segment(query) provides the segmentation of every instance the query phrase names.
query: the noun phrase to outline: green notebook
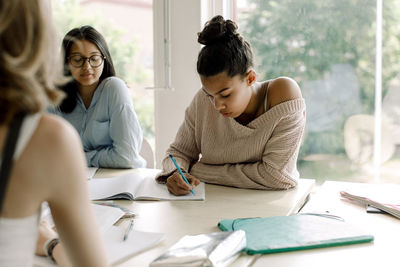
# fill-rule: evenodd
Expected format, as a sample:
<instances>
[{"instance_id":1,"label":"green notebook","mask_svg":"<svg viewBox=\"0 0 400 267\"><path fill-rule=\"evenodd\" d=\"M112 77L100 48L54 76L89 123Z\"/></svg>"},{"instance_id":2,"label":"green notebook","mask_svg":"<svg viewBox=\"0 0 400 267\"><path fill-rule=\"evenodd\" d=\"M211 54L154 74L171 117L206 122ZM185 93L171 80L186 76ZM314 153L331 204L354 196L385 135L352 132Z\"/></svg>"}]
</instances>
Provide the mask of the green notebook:
<instances>
[{"instance_id":1,"label":"green notebook","mask_svg":"<svg viewBox=\"0 0 400 267\"><path fill-rule=\"evenodd\" d=\"M345 222L339 217L327 214L309 214L306 213L289 216L285 216L261 218L250 218L223 220L218 223L218 227L223 231L244 230L246 233L247 244L245 251L249 254L263 254L296 250L325 247L368 242L373 241L373 236L365 233Z\"/></svg>"}]
</instances>

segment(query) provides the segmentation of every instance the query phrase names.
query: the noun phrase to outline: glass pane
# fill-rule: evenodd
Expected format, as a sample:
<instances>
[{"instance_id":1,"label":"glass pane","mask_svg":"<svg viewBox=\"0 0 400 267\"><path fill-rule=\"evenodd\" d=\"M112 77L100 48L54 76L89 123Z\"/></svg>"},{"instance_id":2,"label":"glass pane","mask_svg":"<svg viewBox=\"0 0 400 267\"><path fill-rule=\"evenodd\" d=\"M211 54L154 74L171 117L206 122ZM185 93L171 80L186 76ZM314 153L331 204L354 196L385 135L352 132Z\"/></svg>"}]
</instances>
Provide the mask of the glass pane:
<instances>
[{"instance_id":1,"label":"glass pane","mask_svg":"<svg viewBox=\"0 0 400 267\"><path fill-rule=\"evenodd\" d=\"M307 104L307 122L305 135L299 156L298 165L301 177L316 179L321 182L326 179L333 180L369 181L374 178L372 170L374 130L375 55L376 22L376 2L372 0L339 0L331 1L309 0L282 0L278 1L256 0L237 0L237 17L240 30L252 45L256 55L256 68L262 81L280 76L288 76L294 78L299 84ZM393 81L399 71L399 37L400 32L399 13L399 4L393 1L385 1L384 12L383 82L384 96L391 83L396 85L395 91L398 98L386 97L392 101L391 105L383 103L383 108L390 106L392 110L392 118L396 118L396 124L388 124L389 129L397 125L397 139L388 143L388 133L394 133L393 129L382 131L382 158L384 162L381 179L390 179L393 175L386 176L383 172L387 165L392 171L400 164L398 146L400 142L399 127L400 80Z\"/></svg>"},{"instance_id":2,"label":"glass pane","mask_svg":"<svg viewBox=\"0 0 400 267\"><path fill-rule=\"evenodd\" d=\"M382 40L383 61L382 65L383 71L382 77L383 81L382 121L382 143L387 160L383 164L381 168L381 179L390 182L400 182L400 38L400 1L392 0L383 0L383 42Z\"/></svg>"},{"instance_id":3,"label":"glass pane","mask_svg":"<svg viewBox=\"0 0 400 267\"><path fill-rule=\"evenodd\" d=\"M144 133L144 137L149 140L154 150L154 110L153 91L144 88L153 85L153 23L152 0L135 0L113 1L91 0L82 1L78 0L59 0L53 2L54 19L59 33L61 46L61 38L72 28L86 25L90 25L97 29L105 38L110 50L116 70L117 76L123 79L128 85L132 92L134 106Z\"/></svg>"}]
</instances>

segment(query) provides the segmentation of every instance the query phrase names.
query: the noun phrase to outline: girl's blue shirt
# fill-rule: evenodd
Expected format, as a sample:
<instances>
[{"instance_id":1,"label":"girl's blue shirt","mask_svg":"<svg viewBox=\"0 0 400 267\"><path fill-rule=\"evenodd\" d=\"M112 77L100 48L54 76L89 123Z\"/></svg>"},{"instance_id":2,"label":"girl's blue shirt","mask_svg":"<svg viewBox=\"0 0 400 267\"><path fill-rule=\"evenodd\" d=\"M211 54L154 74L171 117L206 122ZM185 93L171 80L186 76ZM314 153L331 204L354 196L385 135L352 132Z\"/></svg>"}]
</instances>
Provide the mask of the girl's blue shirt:
<instances>
[{"instance_id":1,"label":"girl's blue shirt","mask_svg":"<svg viewBox=\"0 0 400 267\"><path fill-rule=\"evenodd\" d=\"M59 115L71 123L78 132L81 138L87 161L88 166L111 168L138 168L146 166L146 162L139 154L141 148L143 135L137 116L135 112L130 93L124 81L116 77L110 77L103 80L96 89L90 105L87 109L78 93L76 108L70 113L63 113L57 108L53 108L49 110L51 113Z\"/></svg>"}]
</instances>

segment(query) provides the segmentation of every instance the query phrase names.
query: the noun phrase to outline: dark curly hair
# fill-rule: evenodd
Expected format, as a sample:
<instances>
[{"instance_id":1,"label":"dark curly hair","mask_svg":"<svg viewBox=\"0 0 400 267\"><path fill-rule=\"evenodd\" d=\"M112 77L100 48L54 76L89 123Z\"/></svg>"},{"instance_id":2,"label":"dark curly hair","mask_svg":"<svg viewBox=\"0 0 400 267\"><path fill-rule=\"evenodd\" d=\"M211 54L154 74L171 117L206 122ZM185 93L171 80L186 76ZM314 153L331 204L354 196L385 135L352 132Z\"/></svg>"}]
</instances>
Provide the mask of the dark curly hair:
<instances>
[{"instance_id":1,"label":"dark curly hair","mask_svg":"<svg viewBox=\"0 0 400 267\"><path fill-rule=\"evenodd\" d=\"M250 45L237 31L238 28L235 22L225 19L219 15L214 17L206 23L204 29L198 33L198 43L205 45L198 54L197 71L200 75L207 77L215 75L225 71L230 78L237 75L245 76L248 71L253 65L253 56Z\"/></svg>"}]
</instances>

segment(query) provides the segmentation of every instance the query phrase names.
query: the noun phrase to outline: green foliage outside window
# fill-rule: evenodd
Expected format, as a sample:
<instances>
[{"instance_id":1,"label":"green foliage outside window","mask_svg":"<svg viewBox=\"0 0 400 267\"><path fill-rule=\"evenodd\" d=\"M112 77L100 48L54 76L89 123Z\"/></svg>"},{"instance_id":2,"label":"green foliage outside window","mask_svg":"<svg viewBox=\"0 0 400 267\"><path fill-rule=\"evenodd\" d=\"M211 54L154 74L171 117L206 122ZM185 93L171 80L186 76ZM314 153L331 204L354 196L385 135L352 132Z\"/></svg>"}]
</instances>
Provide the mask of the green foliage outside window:
<instances>
[{"instance_id":1,"label":"green foliage outside window","mask_svg":"<svg viewBox=\"0 0 400 267\"><path fill-rule=\"evenodd\" d=\"M327 1L315 0L247 0L251 11L241 13L239 19L241 31L247 40L251 43L256 55L257 70L260 74L262 80L274 78L280 76L288 76L294 78L303 90L303 94L307 95L307 81L324 81L325 77L339 64L353 71L357 81L359 99L348 99L348 106L354 101L360 102L360 110L354 113L374 114L375 66L376 10L376 1L370 0L331 0ZM383 10L383 75L382 79L384 96L389 84L400 71L400 1L394 0L385 0ZM350 111L337 120L334 126L317 133L308 131L301 150L300 159L307 154L320 153L333 154L344 153L343 134L343 126L346 119L354 114ZM338 95L333 94L324 96L333 101ZM321 99L311 99L315 103ZM314 103L307 103L308 108Z\"/></svg>"}]
</instances>

